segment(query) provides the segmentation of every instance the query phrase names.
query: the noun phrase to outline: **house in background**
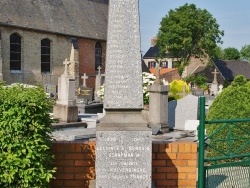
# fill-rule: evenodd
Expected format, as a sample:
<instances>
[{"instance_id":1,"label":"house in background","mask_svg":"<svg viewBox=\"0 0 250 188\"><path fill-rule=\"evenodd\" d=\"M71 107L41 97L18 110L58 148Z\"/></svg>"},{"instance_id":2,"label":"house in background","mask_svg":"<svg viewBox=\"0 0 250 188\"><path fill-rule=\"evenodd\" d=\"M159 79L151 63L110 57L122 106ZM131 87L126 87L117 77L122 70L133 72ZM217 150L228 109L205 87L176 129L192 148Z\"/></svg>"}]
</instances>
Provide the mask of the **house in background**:
<instances>
[{"instance_id":1,"label":"house in background","mask_svg":"<svg viewBox=\"0 0 250 188\"><path fill-rule=\"evenodd\" d=\"M217 73L217 78L218 84L224 84L224 82L231 83L237 75L241 75L245 76L249 81L250 79L250 63L249 63L245 61L222 60L213 60L211 63L206 66L201 66L196 69L193 74L201 74L205 76L208 80L208 82L209 84L213 82L214 77L214 73L213 73L215 69L217 70L218 74Z\"/></svg>"},{"instance_id":2,"label":"house in background","mask_svg":"<svg viewBox=\"0 0 250 188\"><path fill-rule=\"evenodd\" d=\"M160 74L160 78L165 78L166 81L171 82L175 79L180 79L181 77L179 76L178 69L176 68L174 68L174 61L175 59L171 57L166 53L166 54L165 58L158 60L160 61L160 65L159 66L161 67ZM156 68L157 64L156 58L159 56L160 51L158 47L156 45L157 38L155 37L151 39L151 46L148 51L147 51L143 57L143 61L150 71L152 73L153 73L155 76L157 72L155 68Z\"/></svg>"},{"instance_id":3,"label":"house in background","mask_svg":"<svg viewBox=\"0 0 250 188\"><path fill-rule=\"evenodd\" d=\"M69 68L75 76L77 85L82 83L81 77L85 72L89 77L87 81L87 86L94 88L95 81L95 77L98 71L97 67L101 66L103 72L105 65L106 41L108 12L108 0L51 0L47 1L33 0L19 0L14 2L7 0L1 0L0 5L1 9L0 14L0 30L1 34L0 47L0 78L8 84L19 82L19 83L32 84L40 83L45 84L57 85L58 77L63 73L64 69L63 62L71 57L71 64Z\"/></svg>"}]
</instances>

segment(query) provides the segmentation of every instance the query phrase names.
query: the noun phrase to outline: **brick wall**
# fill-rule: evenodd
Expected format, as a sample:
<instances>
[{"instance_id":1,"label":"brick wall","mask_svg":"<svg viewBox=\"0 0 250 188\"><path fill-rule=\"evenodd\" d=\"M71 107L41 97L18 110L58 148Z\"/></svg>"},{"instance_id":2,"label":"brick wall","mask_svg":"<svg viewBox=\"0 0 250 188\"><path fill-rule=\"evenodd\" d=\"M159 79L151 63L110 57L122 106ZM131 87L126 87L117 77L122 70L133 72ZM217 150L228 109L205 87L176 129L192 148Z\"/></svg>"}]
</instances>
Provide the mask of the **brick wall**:
<instances>
[{"instance_id":1,"label":"brick wall","mask_svg":"<svg viewBox=\"0 0 250 188\"><path fill-rule=\"evenodd\" d=\"M168 143L156 144L158 143L153 144L152 163L152 178L157 188L172 188L176 187L181 188L196 188L196 176L197 154L197 144L192 142L174 142L172 143Z\"/></svg>"},{"instance_id":2,"label":"brick wall","mask_svg":"<svg viewBox=\"0 0 250 188\"><path fill-rule=\"evenodd\" d=\"M80 81L79 80L81 86L83 82L83 81L81 78L81 77L85 72L89 77L86 81L86 85L89 87L94 88L95 86L95 79L97 71L96 73L95 69L95 46L97 42L96 40L86 39L78 39L79 51L79 71L80 77L79 75ZM103 66L101 71L104 72L105 64L106 58L105 60L106 48L106 42L100 42L100 43L102 46L102 53L103 57L102 60Z\"/></svg>"},{"instance_id":3,"label":"brick wall","mask_svg":"<svg viewBox=\"0 0 250 188\"><path fill-rule=\"evenodd\" d=\"M152 164L152 179L156 187L157 188L196 188L196 176L197 154L197 144L192 142L179 142L165 143L159 142L161 143L153 143ZM55 156L55 164L57 168L56 179L51 181L51 188L84 188L89 188L89 180L95 179L95 142L86 142L80 141L78 142L54 142L52 149Z\"/></svg>"},{"instance_id":4,"label":"brick wall","mask_svg":"<svg viewBox=\"0 0 250 188\"><path fill-rule=\"evenodd\" d=\"M95 142L54 142L53 145L52 150L55 156L55 165L57 168L56 179L52 180L50 188L68 188L72 187L77 188L87 188L89 185L89 180L95 179L95 168L94 170L95 162Z\"/></svg>"}]
</instances>

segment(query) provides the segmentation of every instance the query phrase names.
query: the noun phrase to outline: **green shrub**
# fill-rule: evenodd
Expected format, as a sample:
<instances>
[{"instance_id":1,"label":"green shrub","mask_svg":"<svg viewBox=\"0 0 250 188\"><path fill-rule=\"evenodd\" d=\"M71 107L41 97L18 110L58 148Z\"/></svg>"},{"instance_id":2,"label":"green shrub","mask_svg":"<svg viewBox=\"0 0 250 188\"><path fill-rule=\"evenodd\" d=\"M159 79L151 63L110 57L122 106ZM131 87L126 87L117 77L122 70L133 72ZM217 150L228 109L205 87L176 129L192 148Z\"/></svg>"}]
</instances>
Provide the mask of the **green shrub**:
<instances>
[{"instance_id":1,"label":"green shrub","mask_svg":"<svg viewBox=\"0 0 250 188\"><path fill-rule=\"evenodd\" d=\"M184 94L183 96L184 88L186 93L187 93L191 92L190 91L189 87L185 81L181 80L173 80L170 84L170 90L169 97L171 101L173 97L175 100L183 98Z\"/></svg>"},{"instance_id":2,"label":"green shrub","mask_svg":"<svg viewBox=\"0 0 250 188\"><path fill-rule=\"evenodd\" d=\"M247 82L245 78L241 76L237 76L231 86L224 89L220 95L218 95L209 109L207 117L208 120L225 119L239 119L250 118L250 81ZM222 150L226 153L235 151L239 148L244 145L246 141L242 140L231 140L230 144L224 141L216 141L214 144L215 149L210 148L209 153L208 153L210 157L214 157L221 156L220 152L216 151L216 149ZM246 132L236 127L232 128L234 127L230 126L225 129L220 130L220 131L213 135L213 139L211 140L218 139L223 139L228 138L233 135L236 138L250 137ZM215 132L215 130L218 130L219 126L224 126L221 124L207 125L207 134L209 135ZM246 123L237 123L240 127L250 132L250 122ZM249 145L246 149L240 150L238 154L246 152L250 152L250 148Z\"/></svg>"},{"instance_id":3,"label":"green shrub","mask_svg":"<svg viewBox=\"0 0 250 188\"><path fill-rule=\"evenodd\" d=\"M52 106L52 101L48 98L46 96L42 88L40 87L29 88L22 85L18 85L7 87L0 85L0 187L19 188L42 188L47 187L51 178L53 178L53 174L55 170L52 166L53 157L50 152L51 143L51 139L50 135L51 131L51 122L49 114L48 114Z\"/></svg>"}]
</instances>

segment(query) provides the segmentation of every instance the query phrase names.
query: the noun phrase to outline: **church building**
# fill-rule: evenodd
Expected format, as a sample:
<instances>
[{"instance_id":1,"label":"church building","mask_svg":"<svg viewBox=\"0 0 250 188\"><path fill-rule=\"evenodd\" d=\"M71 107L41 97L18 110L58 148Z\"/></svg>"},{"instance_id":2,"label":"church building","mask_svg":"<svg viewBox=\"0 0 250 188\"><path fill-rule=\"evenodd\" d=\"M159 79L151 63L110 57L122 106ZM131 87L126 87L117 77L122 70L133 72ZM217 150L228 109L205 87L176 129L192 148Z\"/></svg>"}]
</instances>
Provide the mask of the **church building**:
<instances>
[{"instance_id":1,"label":"church building","mask_svg":"<svg viewBox=\"0 0 250 188\"><path fill-rule=\"evenodd\" d=\"M102 67L102 71L104 71L105 63L106 45L108 10L108 0L20 0L16 1L4 0L0 0L0 8L1 6L0 16L0 79L7 84L16 83L34 84L41 83L44 85L57 85L58 78L64 71L64 67L63 63L66 58L70 60L69 70L76 79L77 87L82 84L81 76L85 73L90 77L86 82L87 86L94 88L95 81L95 77L98 72L98 66Z\"/></svg>"}]
</instances>

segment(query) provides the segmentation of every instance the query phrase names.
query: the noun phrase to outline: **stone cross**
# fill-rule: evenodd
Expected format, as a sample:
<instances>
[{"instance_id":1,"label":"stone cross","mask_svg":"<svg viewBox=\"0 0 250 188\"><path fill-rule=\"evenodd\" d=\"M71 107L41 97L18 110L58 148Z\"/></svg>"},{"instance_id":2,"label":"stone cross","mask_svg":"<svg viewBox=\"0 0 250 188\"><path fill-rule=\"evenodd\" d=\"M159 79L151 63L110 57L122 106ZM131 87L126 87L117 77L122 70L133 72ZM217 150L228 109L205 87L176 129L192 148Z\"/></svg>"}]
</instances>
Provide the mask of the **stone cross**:
<instances>
[{"instance_id":1,"label":"stone cross","mask_svg":"<svg viewBox=\"0 0 250 188\"><path fill-rule=\"evenodd\" d=\"M64 59L66 60L62 63L65 65L65 69L64 74L67 75L68 75L68 66L70 65L70 61L68 59Z\"/></svg>"},{"instance_id":2,"label":"stone cross","mask_svg":"<svg viewBox=\"0 0 250 188\"><path fill-rule=\"evenodd\" d=\"M214 74L214 78L212 83L218 84L216 83L218 83L217 80L217 74L219 74L219 71L218 73L216 67L213 73L212 71L212 74Z\"/></svg>"},{"instance_id":3,"label":"stone cross","mask_svg":"<svg viewBox=\"0 0 250 188\"><path fill-rule=\"evenodd\" d=\"M85 72L83 76L81 76L81 79L83 79L83 86L86 87L86 80L89 78L86 74Z\"/></svg>"},{"instance_id":4,"label":"stone cross","mask_svg":"<svg viewBox=\"0 0 250 188\"><path fill-rule=\"evenodd\" d=\"M155 83L159 84L163 83L162 82L160 78L160 74L161 68L159 65L160 64L158 64L155 69L156 69L156 78Z\"/></svg>"},{"instance_id":5,"label":"stone cross","mask_svg":"<svg viewBox=\"0 0 250 188\"><path fill-rule=\"evenodd\" d=\"M102 70L101 66L98 66L97 70L98 68L98 74L100 77L101 73L101 68Z\"/></svg>"}]
</instances>

